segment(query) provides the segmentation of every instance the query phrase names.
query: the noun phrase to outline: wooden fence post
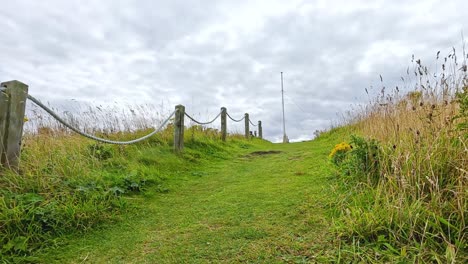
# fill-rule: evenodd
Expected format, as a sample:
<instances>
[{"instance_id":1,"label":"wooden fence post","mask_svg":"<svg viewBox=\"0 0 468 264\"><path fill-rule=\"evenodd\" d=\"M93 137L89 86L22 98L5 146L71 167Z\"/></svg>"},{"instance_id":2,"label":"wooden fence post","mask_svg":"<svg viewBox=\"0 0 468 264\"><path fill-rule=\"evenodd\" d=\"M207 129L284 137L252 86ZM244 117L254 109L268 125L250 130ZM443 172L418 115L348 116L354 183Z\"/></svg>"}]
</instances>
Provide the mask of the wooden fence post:
<instances>
[{"instance_id":1,"label":"wooden fence post","mask_svg":"<svg viewBox=\"0 0 468 264\"><path fill-rule=\"evenodd\" d=\"M249 123L249 114L247 113L245 113L245 136L248 140L250 136Z\"/></svg>"},{"instance_id":2,"label":"wooden fence post","mask_svg":"<svg viewBox=\"0 0 468 264\"><path fill-rule=\"evenodd\" d=\"M0 92L0 143L1 167L17 170L19 165L24 119L28 90L28 86L25 84L15 80L7 82L1 83L2 90Z\"/></svg>"},{"instance_id":3,"label":"wooden fence post","mask_svg":"<svg viewBox=\"0 0 468 264\"><path fill-rule=\"evenodd\" d=\"M222 141L226 141L227 131L227 109L224 107L222 107L221 110L221 135Z\"/></svg>"},{"instance_id":4,"label":"wooden fence post","mask_svg":"<svg viewBox=\"0 0 468 264\"><path fill-rule=\"evenodd\" d=\"M182 105L177 105L175 108L174 130L174 151L177 153L183 152L182 151L184 147L184 125L185 107Z\"/></svg>"},{"instance_id":5,"label":"wooden fence post","mask_svg":"<svg viewBox=\"0 0 468 264\"><path fill-rule=\"evenodd\" d=\"M260 121L258 121L258 135L261 140L263 138L262 127L262 122Z\"/></svg>"}]
</instances>

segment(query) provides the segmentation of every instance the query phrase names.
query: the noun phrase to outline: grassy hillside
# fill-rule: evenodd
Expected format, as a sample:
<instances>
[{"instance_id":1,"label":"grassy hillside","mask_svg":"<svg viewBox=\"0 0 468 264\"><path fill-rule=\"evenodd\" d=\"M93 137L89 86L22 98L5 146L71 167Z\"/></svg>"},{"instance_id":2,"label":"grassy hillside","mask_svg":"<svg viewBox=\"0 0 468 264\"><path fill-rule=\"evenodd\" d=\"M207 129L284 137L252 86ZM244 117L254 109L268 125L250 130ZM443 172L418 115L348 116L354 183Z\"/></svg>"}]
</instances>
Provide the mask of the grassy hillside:
<instances>
[{"instance_id":1,"label":"grassy hillside","mask_svg":"<svg viewBox=\"0 0 468 264\"><path fill-rule=\"evenodd\" d=\"M191 173L194 167L216 160L228 159L244 149L268 143L258 140L245 141L240 137L232 136L225 142L221 142L217 133L194 126L186 132L186 149L182 155L173 154L171 143L173 130L170 126L166 130L144 142L127 146L103 145L57 129L42 128L39 134L29 135L24 138L20 172L3 171L0 180L0 244L1 260L16 262L20 260L15 257L22 256L23 261L38 250L52 246L57 242L56 238L73 233L87 231L94 227L118 222L122 216L134 211L134 205L128 201L136 194L151 195L155 193L165 193L173 190L170 179ZM146 131L134 133L112 134L107 137L121 140L136 137Z\"/></svg>"},{"instance_id":2,"label":"grassy hillside","mask_svg":"<svg viewBox=\"0 0 468 264\"><path fill-rule=\"evenodd\" d=\"M402 94L397 86L389 95L385 90L374 100L352 114L349 123L322 133L314 141L289 144L274 144L262 140L231 136L224 143L216 130L195 126L185 132L185 151L178 156L173 153L171 145L173 131L171 126L149 140L130 146L102 145L69 133L39 116L29 117L37 132L25 136L19 173L3 171L0 180L0 261L8 263L120 263L208 263L212 262L301 263L461 263L468 261L467 235L468 185L468 85L466 61L459 65L453 52L443 63L441 75L433 76L417 59L414 70L416 89ZM100 115L91 114L91 121L98 123L99 117L110 117L103 127L91 128L92 132L111 139L127 140L145 134L149 123L154 123L154 117L134 123L123 123L99 110Z\"/></svg>"},{"instance_id":3,"label":"grassy hillside","mask_svg":"<svg viewBox=\"0 0 468 264\"><path fill-rule=\"evenodd\" d=\"M330 229L333 216L329 204L337 198L332 188L334 177L327 157L330 149L345 131L316 141L285 145L279 145L256 139L247 140L232 136L225 144L213 130L203 131L197 126L186 132L186 149L181 156L174 155L168 142L171 137L170 128L160 135L145 143L125 147L101 145L74 136L56 135L41 135L26 139L21 175L10 173L2 177L3 202L2 211L2 261L10 262L59 263L76 263L86 261L93 263L131 263L154 262L162 263L193 262L257 262L280 263L285 262L332 261L338 257L336 250L337 246Z\"/></svg>"},{"instance_id":4,"label":"grassy hillside","mask_svg":"<svg viewBox=\"0 0 468 264\"><path fill-rule=\"evenodd\" d=\"M437 150L438 155L411 148L418 145L403 141L421 139L419 134L394 133L400 137L399 150L394 149L394 138L371 133L378 112L372 111L372 115L360 119L352 125L336 128L322 134L314 141L290 144L274 144L257 139L247 140L232 135L224 144L215 130L193 127L186 132L186 149L182 155L175 155L170 145L172 134L171 128L146 142L129 146L101 145L69 134L47 131L26 138L20 174L8 173L1 177L2 194L1 213L2 261L14 263L135 263L156 262L160 263L259 262L267 263L434 262L463 262L466 257L466 224L463 217L466 211L466 177L450 167L466 169L463 145L467 136L460 128L465 119L452 118L453 127L439 127L457 139L443 148L437 145L423 150ZM441 163L447 168L436 190L429 184L437 173L423 174L423 168L440 168ZM408 163L406 167L398 167L394 161L396 154L412 158L422 163ZM458 116L463 108L460 94L455 96L451 104ZM408 106L400 109L402 118L414 118L407 111L422 114ZM134 134L112 134L107 137L122 139L139 136ZM378 124L394 124L383 119ZM432 157L444 157L445 163ZM407 124L418 125L414 119ZM400 108L404 103L395 103Z\"/></svg>"},{"instance_id":5,"label":"grassy hillside","mask_svg":"<svg viewBox=\"0 0 468 264\"><path fill-rule=\"evenodd\" d=\"M46 263L80 263L84 260L94 263L242 263L246 262L267 263L303 263L311 261L327 262L336 258L333 251L333 240L329 231L332 216L327 205L335 197L331 189L332 175L327 157L331 143L326 140L318 142L309 142L286 145L273 144L266 142L254 141L232 152L235 155L220 159L203 162L167 181L171 189L168 193L137 197L132 197L131 204L139 208L137 213L123 217L119 224L89 233L84 236L72 238L67 246L46 252L38 258Z\"/></svg>"},{"instance_id":6,"label":"grassy hillside","mask_svg":"<svg viewBox=\"0 0 468 264\"><path fill-rule=\"evenodd\" d=\"M466 61L462 65L458 64L454 53L443 60L441 75L434 77L417 59L414 70L417 81L416 89L406 94L401 94L398 88L386 95L384 87L380 96L357 112L353 113L352 125L355 135L336 146L330 157L342 175L343 183L341 189L345 194L336 207L341 209L340 216L335 222L337 233L342 241L347 256L355 261L376 262L412 262L445 263L463 262L468 260L467 235L468 228L466 220L468 208L467 200L468 196L468 83Z\"/></svg>"}]
</instances>

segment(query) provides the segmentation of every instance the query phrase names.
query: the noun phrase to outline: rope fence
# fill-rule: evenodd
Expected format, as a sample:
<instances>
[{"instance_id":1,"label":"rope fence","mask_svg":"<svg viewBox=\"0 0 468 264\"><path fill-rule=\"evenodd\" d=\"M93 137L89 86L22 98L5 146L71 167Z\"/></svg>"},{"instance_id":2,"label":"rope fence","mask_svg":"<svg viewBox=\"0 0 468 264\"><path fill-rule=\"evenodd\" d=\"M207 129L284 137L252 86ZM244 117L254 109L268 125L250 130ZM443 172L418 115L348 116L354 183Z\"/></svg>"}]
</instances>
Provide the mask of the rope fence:
<instances>
[{"instance_id":1,"label":"rope fence","mask_svg":"<svg viewBox=\"0 0 468 264\"><path fill-rule=\"evenodd\" d=\"M60 117L49 108L43 104L38 100L34 97L28 94L27 98L33 102L49 114L54 118L60 123L71 130L84 137L95 140L99 142L111 144L121 145L125 145L137 143L149 138L150 137L161 131L164 126L168 123L170 119L174 116L175 112L172 112L168 118L156 129L150 133L146 135L136 139L128 141L114 141L98 137L84 132L79 130L79 129L74 127L68 123Z\"/></svg>"},{"instance_id":2,"label":"rope fence","mask_svg":"<svg viewBox=\"0 0 468 264\"><path fill-rule=\"evenodd\" d=\"M46 112L65 127L82 136L96 141L109 144L126 145L137 143L147 139L163 130L163 128L172 120L174 127L174 150L181 153L184 143L184 130L185 126L184 121L185 116L192 121L200 125L208 125L213 123L221 117L221 139L225 142L227 133L227 117L235 122L245 121L245 137L248 139L257 135L257 131L253 132L249 130L249 124L258 128L258 138L263 138L262 131L261 121L258 121L258 127L250 119L247 113L240 119L235 119L230 116L225 107L221 107L221 112L216 115L212 120L205 122L197 120L187 113L186 114L184 105L177 105L172 113L156 128L151 132L141 137L132 140L124 141L116 141L103 138L87 133L72 125L49 108L33 96L28 94L28 86L18 81L5 82L0 84L0 142L4 143L0 144L1 164L0 168L4 167L16 170L18 168L21 144L26 106L26 101L29 100Z\"/></svg>"},{"instance_id":3,"label":"rope fence","mask_svg":"<svg viewBox=\"0 0 468 264\"><path fill-rule=\"evenodd\" d=\"M237 120L233 118L227 113L227 115L232 121L236 122L240 122L244 120L245 118L245 116L242 118L238 120Z\"/></svg>"},{"instance_id":4,"label":"rope fence","mask_svg":"<svg viewBox=\"0 0 468 264\"><path fill-rule=\"evenodd\" d=\"M191 120L196 123L200 125L207 125L212 123L218 119L221 115L221 111L213 120L206 122L201 122L196 120L188 114L186 112L185 115L186 116Z\"/></svg>"}]
</instances>

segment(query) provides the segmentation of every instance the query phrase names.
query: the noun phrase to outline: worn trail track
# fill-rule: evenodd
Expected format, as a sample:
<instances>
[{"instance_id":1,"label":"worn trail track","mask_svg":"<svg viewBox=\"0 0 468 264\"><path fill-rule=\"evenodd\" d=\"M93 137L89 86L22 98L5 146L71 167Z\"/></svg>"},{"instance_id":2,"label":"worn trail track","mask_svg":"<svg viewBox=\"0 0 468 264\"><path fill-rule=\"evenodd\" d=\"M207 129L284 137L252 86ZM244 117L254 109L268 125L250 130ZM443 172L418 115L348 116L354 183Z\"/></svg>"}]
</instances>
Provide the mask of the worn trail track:
<instances>
[{"instance_id":1,"label":"worn trail track","mask_svg":"<svg viewBox=\"0 0 468 264\"><path fill-rule=\"evenodd\" d=\"M304 142L285 145L269 145L267 149L249 149L245 154L229 160L218 161L193 172L182 181L178 187L166 194L159 194L149 197L134 197L138 203L145 204L139 212L114 225L90 232L83 237L75 238L66 246L47 253L49 262L51 257L58 263L245 263L304 263L320 261L320 257L330 243L329 221L326 206L333 194L330 189L331 173L326 157L329 144L317 142Z\"/></svg>"}]
</instances>

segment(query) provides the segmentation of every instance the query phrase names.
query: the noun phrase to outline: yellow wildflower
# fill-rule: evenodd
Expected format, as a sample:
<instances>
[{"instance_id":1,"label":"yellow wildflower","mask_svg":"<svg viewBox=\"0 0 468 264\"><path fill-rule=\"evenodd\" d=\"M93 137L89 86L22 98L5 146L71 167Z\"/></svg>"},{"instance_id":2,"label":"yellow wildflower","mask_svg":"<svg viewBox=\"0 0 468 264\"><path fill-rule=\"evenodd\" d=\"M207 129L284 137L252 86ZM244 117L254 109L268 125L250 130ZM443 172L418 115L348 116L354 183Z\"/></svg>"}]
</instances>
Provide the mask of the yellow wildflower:
<instances>
[{"instance_id":1,"label":"yellow wildflower","mask_svg":"<svg viewBox=\"0 0 468 264\"><path fill-rule=\"evenodd\" d=\"M335 146L332 150L329 155L329 158L333 158L337 153L343 152L343 153L348 151L351 150L351 146L347 143L345 142L343 142L336 145Z\"/></svg>"},{"instance_id":2,"label":"yellow wildflower","mask_svg":"<svg viewBox=\"0 0 468 264\"><path fill-rule=\"evenodd\" d=\"M28 117L26 116L24 116L24 120L22 121L26 122L29 121Z\"/></svg>"}]
</instances>

